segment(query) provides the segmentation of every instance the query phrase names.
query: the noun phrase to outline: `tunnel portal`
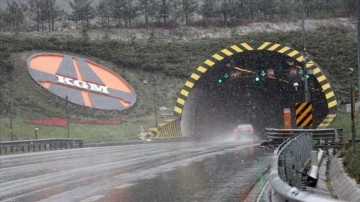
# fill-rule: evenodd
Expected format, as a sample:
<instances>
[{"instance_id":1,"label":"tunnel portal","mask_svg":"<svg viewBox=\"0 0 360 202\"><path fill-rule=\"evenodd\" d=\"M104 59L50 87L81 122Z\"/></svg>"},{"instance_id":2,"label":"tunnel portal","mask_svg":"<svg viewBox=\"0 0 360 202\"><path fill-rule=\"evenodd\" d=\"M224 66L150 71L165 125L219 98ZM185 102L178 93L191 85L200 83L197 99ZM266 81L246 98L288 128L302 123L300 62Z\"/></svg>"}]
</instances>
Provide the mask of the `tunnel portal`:
<instances>
[{"instance_id":1,"label":"tunnel portal","mask_svg":"<svg viewBox=\"0 0 360 202\"><path fill-rule=\"evenodd\" d=\"M181 90L174 111L181 117L181 131L183 136L190 136L200 138L227 135L239 124L252 124L258 134L262 134L266 127L283 128L283 108L290 108L292 116L292 127L296 129L295 118L295 103L305 102L305 79L307 79L310 99L313 109L313 115L312 128L328 126L336 115L337 103L332 89L321 69L315 64L311 58L307 58L306 69L303 68L303 54L286 46L265 42L263 43L242 43L223 50L205 61L190 77Z\"/></svg>"}]
</instances>

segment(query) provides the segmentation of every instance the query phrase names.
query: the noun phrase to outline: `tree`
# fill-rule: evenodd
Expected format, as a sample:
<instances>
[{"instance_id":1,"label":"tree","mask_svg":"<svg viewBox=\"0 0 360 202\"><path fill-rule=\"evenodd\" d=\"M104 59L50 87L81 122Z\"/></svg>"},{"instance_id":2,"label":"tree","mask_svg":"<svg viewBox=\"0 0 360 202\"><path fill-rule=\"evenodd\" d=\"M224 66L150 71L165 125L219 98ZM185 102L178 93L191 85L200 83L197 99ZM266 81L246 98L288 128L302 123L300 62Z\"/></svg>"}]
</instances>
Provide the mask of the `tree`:
<instances>
[{"instance_id":1,"label":"tree","mask_svg":"<svg viewBox=\"0 0 360 202\"><path fill-rule=\"evenodd\" d=\"M40 31L40 24L42 25L42 29L44 27L43 22L47 20L48 26L48 30L50 31L54 31L54 25L56 20L61 16L64 11L59 8L56 4L56 0L29 0L29 12L32 17L33 20L37 22L37 31Z\"/></svg>"},{"instance_id":2,"label":"tree","mask_svg":"<svg viewBox=\"0 0 360 202\"><path fill-rule=\"evenodd\" d=\"M231 13L232 9L231 6L232 6L230 1L228 0L224 0L221 5L220 12L222 15L224 19L225 20L229 20L227 19L231 18Z\"/></svg>"},{"instance_id":3,"label":"tree","mask_svg":"<svg viewBox=\"0 0 360 202\"><path fill-rule=\"evenodd\" d=\"M345 4L345 9L346 13L355 14L356 14L357 8L357 1L359 0L345 0L344 6Z\"/></svg>"},{"instance_id":4,"label":"tree","mask_svg":"<svg viewBox=\"0 0 360 202\"><path fill-rule=\"evenodd\" d=\"M124 1L124 5L123 12L124 10L123 16L125 23L125 27L132 27L132 20L136 18L137 16L138 8L135 3L131 0L126 0Z\"/></svg>"},{"instance_id":5,"label":"tree","mask_svg":"<svg viewBox=\"0 0 360 202\"><path fill-rule=\"evenodd\" d=\"M110 0L102 0L99 4L96 9L97 11L97 13L100 18L100 23L102 28L106 27L110 27L111 10L110 7Z\"/></svg>"},{"instance_id":6,"label":"tree","mask_svg":"<svg viewBox=\"0 0 360 202\"><path fill-rule=\"evenodd\" d=\"M94 14L94 9L91 5L91 2L88 0L74 0L74 2L69 2L72 12L70 15L70 19L76 23L76 26L78 26L78 22L81 22L81 25L84 29L84 27L89 28L91 19L94 19L95 15Z\"/></svg>"},{"instance_id":7,"label":"tree","mask_svg":"<svg viewBox=\"0 0 360 202\"><path fill-rule=\"evenodd\" d=\"M168 17L169 19L170 13L170 0L161 0L159 9L158 11L158 15L160 19L163 19L163 22L166 24Z\"/></svg>"},{"instance_id":8,"label":"tree","mask_svg":"<svg viewBox=\"0 0 360 202\"><path fill-rule=\"evenodd\" d=\"M200 11L203 18L205 18L207 20L212 19L216 17L217 17L217 11L218 9L216 5L216 0L205 0L203 5L202 6Z\"/></svg>"},{"instance_id":9,"label":"tree","mask_svg":"<svg viewBox=\"0 0 360 202\"><path fill-rule=\"evenodd\" d=\"M138 6L139 10L144 17L144 20L147 27L149 23L149 18L151 17L155 17L156 13L156 10L158 6L158 4L156 0L139 0L138 2Z\"/></svg>"},{"instance_id":10,"label":"tree","mask_svg":"<svg viewBox=\"0 0 360 202\"><path fill-rule=\"evenodd\" d=\"M11 2L13 3L7 2L7 7L3 15L4 20L5 24L9 27L15 28L17 32L18 31L19 31L20 24L21 24L24 22L25 18L24 12L26 11L26 5L24 4L20 4L14 1Z\"/></svg>"},{"instance_id":11,"label":"tree","mask_svg":"<svg viewBox=\"0 0 360 202\"><path fill-rule=\"evenodd\" d=\"M54 25L56 20L61 16L64 11L57 6L56 4L56 0L43 0L44 2L44 17L48 22L48 30L50 31L54 31Z\"/></svg>"},{"instance_id":12,"label":"tree","mask_svg":"<svg viewBox=\"0 0 360 202\"><path fill-rule=\"evenodd\" d=\"M258 12L259 10L264 17L264 19L272 19L273 17L273 15L275 11L275 4L274 0L260 0L258 3Z\"/></svg>"},{"instance_id":13,"label":"tree","mask_svg":"<svg viewBox=\"0 0 360 202\"><path fill-rule=\"evenodd\" d=\"M187 26L190 22L195 13L198 9L198 4L196 0L182 0L183 14L183 15L185 19L185 23Z\"/></svg>"},{"instance_id":14,"label":"tree","mask_svg":"<svg viewBox=\"0 0 360 202\"><path fill-rule=\"evenodd\" d=\"M40 26L41 22L43 19L43 8L44 10L43 0L29 0L29 12L32 18L37 24L37 31L40 31Z\"/></svg>"}]
</instances>

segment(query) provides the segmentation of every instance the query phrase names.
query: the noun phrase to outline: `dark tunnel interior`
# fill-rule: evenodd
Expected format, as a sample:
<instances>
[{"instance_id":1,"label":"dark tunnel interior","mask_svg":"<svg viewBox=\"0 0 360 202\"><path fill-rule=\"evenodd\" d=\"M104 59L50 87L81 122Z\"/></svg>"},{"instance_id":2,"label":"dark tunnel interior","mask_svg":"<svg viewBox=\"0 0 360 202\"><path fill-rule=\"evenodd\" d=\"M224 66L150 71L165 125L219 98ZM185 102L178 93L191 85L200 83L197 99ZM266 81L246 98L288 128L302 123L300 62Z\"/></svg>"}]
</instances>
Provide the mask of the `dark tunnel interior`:
<instances>
[{"instance_id":1,"label":"dark tunnel interior","mask_svg":"<svg viewBox=\"0 0 360 202\"><path fill-rule=\"evenodd\" d=\"M304 102L305 98L304 81L304 74L301 69L302 64L289 57L281 54L268 51L253 51L236 55L222 61L207 71L196 84L186 101L182 118L182 131L185 136L191 136L199 138L206 138L217 137L229 134L238 124L251 124L255 127L256 134L262 137L266 128L283 128L284 124L283 113L284 108L290 108L292 117L292 127L296 129L295 118L295 103L300 102ZM313 75L309 75L307 79L310 96L310 101L313 106L313 127L316 127L324 119L328 112L327 104L325 96L319 84ZM296 88L293 83L299 83Z\"/></svg>"}]
</instances>

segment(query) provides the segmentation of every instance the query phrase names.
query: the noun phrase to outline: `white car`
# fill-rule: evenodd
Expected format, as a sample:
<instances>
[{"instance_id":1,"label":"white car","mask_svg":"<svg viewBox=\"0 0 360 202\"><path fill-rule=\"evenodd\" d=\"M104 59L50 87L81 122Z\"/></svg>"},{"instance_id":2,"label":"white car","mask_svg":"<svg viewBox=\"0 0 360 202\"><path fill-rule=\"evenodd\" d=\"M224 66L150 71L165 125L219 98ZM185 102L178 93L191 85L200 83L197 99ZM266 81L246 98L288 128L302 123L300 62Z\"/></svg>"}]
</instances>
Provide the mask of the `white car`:
<instances>
[{"instance_id":1,"label":"white car","mask_svg":"<svg viewBox=\"0 0 360 202\"><path fill-rule=\"evenodd\" d=\"M233 134L237 140L254 140L254 135L255 131L253 126L250 124L240 124L233 130Z\"/></svg>"}]
</instances>

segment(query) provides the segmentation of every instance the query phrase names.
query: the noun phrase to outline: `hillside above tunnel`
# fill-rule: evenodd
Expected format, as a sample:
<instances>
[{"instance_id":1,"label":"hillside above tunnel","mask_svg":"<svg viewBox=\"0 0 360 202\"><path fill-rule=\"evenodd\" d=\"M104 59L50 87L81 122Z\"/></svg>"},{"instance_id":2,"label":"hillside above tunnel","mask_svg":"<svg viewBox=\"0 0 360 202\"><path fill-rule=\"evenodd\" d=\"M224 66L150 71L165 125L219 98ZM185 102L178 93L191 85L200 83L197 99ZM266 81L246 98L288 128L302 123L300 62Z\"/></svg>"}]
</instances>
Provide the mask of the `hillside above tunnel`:
<instances>
[{"instance_id":1,"label":"hillside above tunnel","mask_svg":"<svg viewBox=\"0 0 360 202\"><path fill-rule=\"evenodd\" d=\"M135 105L131 108L121 112L96 110L70 104L70 117L79 118L110 119L118 118L124 120L133 125L143 123L145 127L155 123L154 108L174 108L175 100L187 78L206 58L224 48L241 42L266 41L283 44L298 50L302 50L301 44L301 33L298 29L285 32L271 30L267 33L265 29L258 32L245 35L226 36L221 38L180 39L169 41L158 38L137 40L122 41L114 39L105 38L91 39L76 36L60 35L48 37L31 37L26 34L1 36L1 54L4 62L1 66L2 73L0 77L1 85L0 108L2 117L8 117L8 102L12 103L15 116L22 119L52 117L65 117L66 101L55 97L36 84L25 70L25 59L33 53L46 52L51 52L74 55L92 60L111 69L120 74L133 86L139 97ZM356 67L356 32L351 26L332 25L322 25L307 32L307 51L323 69L329 81L333 87L339 103L348 102L349 82L347 67ZM159 119L165 120L170 117L159 115ZM214 32L222 32L217 28Z\"/></svg>"}]
</instances>

